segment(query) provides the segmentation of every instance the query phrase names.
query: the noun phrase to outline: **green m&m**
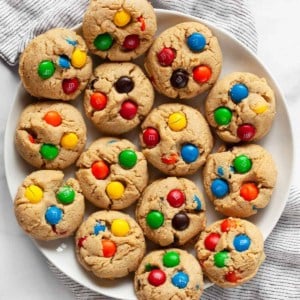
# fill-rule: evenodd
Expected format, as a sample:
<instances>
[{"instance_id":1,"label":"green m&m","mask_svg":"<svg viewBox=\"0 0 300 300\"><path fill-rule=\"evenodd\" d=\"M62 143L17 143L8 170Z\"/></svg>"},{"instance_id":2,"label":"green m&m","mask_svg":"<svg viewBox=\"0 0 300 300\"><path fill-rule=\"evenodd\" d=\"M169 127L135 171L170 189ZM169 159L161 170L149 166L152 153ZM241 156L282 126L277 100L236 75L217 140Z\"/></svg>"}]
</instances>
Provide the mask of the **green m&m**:
<instances>
[{"instance_id":1,"label":"green m&m","mask_svg":"<svg viewBox=\"0 0 300 300\"><path fill-rule=\"evenodd\" d=\"M105 33L97 36L94 41L94 46L95 46L97 50L104 51L106 51L110 49L113 43L113 39L111 35L107 33Z\"/></svg>"},{"instance_id":2,"label":"green m&m","mask_svg":"<svg viewBox=\"0 0 300 300\"><path fill-rule=\"evenodd\" d=\"M229 258L228 252L226 251L222 251L217 253L214 255L214 265L219 268L221 268L227 265L226 264L226 263Z\"/></svg>"},{"instance_id":3,"label":"green m&m","mask_svg":"<svg viewBox=\"0 0 300 300\"><path fill-rule=\"evenodd\" d=\"M215 122L219 125L228 125L231 121L232 117L232 113L231 110L226 107L218 107L214 112L214 116Z\"/></svg>"},{"instance_id":4,"label":"green m&m","mask_svg":"<svg viewBox=\"0 0 300 300\"><path fill-rule=\"evenodd\" d=\"M169 251L165 253L163 257L163 263L165 267L174 267L178 265L179 265L180 261L180 257L178 253L174 251Z\"/></svg>"},{"instance_id":5,"label":"green m&m","mask_svg":"<svg viewBox=\"0 0 300 300\"><path fill-rule=\"evenodd\" d=\"M58 191L56 195L57 199L63 204L65 205L70 204L74 201L75 197L75 192L73 188L69 186L62 186Z\"/></svg>"},{"instance_id":6,"label":"green m&m","mask_svg":"<svg viewBox=\"0 0 300 300\"><path fill-rule=\"evenodd\" d=\"M130 169L134 167L136 165L137 161L137 156L136 152L130 149L126 149L128 150L122 150L124 151L120 152L118 159L119 163L120 164L122 168L126 169Z\"/></svg>"},{"instance_id":7,"label":"green m&m","mask_svg":"<svg viewBox=\"0 0 300 300\"><path fill-rule=\"evenodd\" d=\"M44 159L49 160L53 160L57 157L59 153L59 149L54 145L50 144L43 144L40 149L40 153Z\"/></svg>"},{"instance_id":8,"label":"green m&m","mask_svg":"<svg viewBox=\"0 0 300 300\"><path fill-rule=\"evenodd\" d=\"M149 212L146 217L146 221L148 226L152 229L156 229L162 226L164 222L164 216L161 212L154 210L150 212Z\"/></svg>"},{"instance_id":9,"label":"green m&m","mask_svg":"<svg viewBox=\"0 0 300 300\"><path fill-rule=\"evenodd\" d=\"M55 66L53 62L49 60L45 60L41 62L40 61L38 68L38 75L43 79L47 79L53 76L53 75L55 71Z\"/></svg>"},{"instance_id":10,"label":"green m&m","mask_svg":"<svg viewBox=\"0 0 300 300\"><path fill-rule=\"evenodd\" d=\"M240 155L236 157L233 162L234 170L235 168L236 172L243 174L248 172L251 168L252 166L252 162L250 158L249 160L249 157L245 155Z\"/></svg>"}]
</instances>

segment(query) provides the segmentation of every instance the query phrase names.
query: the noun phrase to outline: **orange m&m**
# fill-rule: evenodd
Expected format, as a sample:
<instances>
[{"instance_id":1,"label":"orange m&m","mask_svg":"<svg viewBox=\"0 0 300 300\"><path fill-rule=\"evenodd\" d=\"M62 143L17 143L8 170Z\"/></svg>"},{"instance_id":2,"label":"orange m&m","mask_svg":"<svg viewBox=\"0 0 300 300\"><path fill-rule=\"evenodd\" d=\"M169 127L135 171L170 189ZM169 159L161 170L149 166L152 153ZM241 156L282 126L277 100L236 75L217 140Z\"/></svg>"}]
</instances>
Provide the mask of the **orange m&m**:
<instances>
[{"instance_id":1,"label":"orange m&m","mask_svg":"<svg viewBox=\"0 0 300 300\"><path fill-rule=\"evenodd\" d=\"M110 257L114 256L114 255L116 252L117 247L116 246L114 242L110 240L106 239L104 239L100 242L102 242L102 248L103 256L106 257Z\"/></svg>"},{"instance_id":2,"label":"orange m&m","mask_svg":"<svg viewBox=\"0 0 300 300\"><path fill-rule=\"evenodd\" d=\"M240 192L240 196L244 198L244 200L248 201L252 201L252 200L256 199L259 193L259 191L255 183L244 183L241 187Z\"/></svg>"},{"instance_id":3,"label":"orange m&m","mask_svg":"<svg viewBox=\"0 0 300 300\"><path fill-rule=\"evenodd\" d=\"M232 219L226 219L221 223L220 228L221 226L221 231L224 232L228 232L230 229L238 227L237 226L236 221Z\"/></svg>"},{"instance_id":4,"label":"orange m&m","mask_svg":"<svg viewBox=\"0 0 300 300\"><path fill-rule=\"evenodd\" d=\"M60 125L62 121L62 119L59 113L55 111L49 111L45 114L44 118L45 122L52 126L56 127Z\"/></svg>"},{"instance_id":5,"label":"orange m&m","mask_svg":"<svg viewBox=\"0 0 300 300\"><path fill-rule=\"evenodd\" d=\"M90 103L93 108L98 111L102 110L106 107L107 103L107 96L104 94L100 92L96 92L92 94L90 98Z\"/></svg>"},{"instance_id":6,"label":"orange m&m","mask_svg":"<svg viewBox=\"0 0 300 300\"><path fill-rule=\"evenodd\" d=\"M109 166L103 161L101 160L94 163L93 164L91 168L92 174L98 179L102 180L106 178L109 174L110 173Z\"/></svg>"},{"instance_id":7,"label":"orange m&m","mask_svg":"<svg viewBox=\"0 0 300 300\"><path fill-rule=\"evenodd\" d=\"M211 69L207 66L203 65L202 65L195 67L193 70L193 78L196 82L200 83L204 83L208 81L211 77L212 73Z\"/></svg>"}]
</instances>

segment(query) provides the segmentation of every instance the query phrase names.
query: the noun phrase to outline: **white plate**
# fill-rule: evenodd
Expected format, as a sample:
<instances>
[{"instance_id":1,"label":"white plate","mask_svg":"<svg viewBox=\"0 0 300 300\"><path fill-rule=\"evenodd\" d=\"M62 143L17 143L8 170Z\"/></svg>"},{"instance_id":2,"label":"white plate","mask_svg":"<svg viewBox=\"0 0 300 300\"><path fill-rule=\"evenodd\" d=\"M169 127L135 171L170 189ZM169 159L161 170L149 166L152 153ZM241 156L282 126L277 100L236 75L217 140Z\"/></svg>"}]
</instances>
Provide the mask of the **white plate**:
<instances>
[{"instance_id":1,"label":"white plate","mask_svg":"<svg viewBox=\"0 0 300 300\"><path fill-rule=\"evenodd\" d=\"M284 208L288 195L293 165L293 140L290 122L284 98L278 85L261 61L230 34L212 25L197 18L171 11L156 9L158 24L158 34L167 28L185 21L198 21L208 25L219 40L222 49L224 62L221 76L234 71L245 71L252 72L260 76L265 77L275 92L277 104L277 114L271 132L259 143L272 153L279 170L277 184L268 207L259 211L257 215L249 219L259 226L265 238L269 235L277 222ZM80 266L75 257L72 237L67 239L50 242L36 242L36 245L50 262L63 272L74 280L94 291L111 297L123 299L135 299L132 282L132 276L113 281L99 280ZM6 126L4 151L5 159L5 172L11 196L13 200L17 190L24 178L34 170L26 164L18 154L14 146L14 137L19 115L26 106L34 100L19 85ZM88 130L88 144L100 135L87 120ZM220 218L207 200L208 212L208 223ZM189 100L184 103L200 108L203 112L202 106L204 97L198 97L194 100ZM193 178L202 191L202 186L198 172ZM165 97L157 95L156 104L168 101ZM136 142L137 130L126 136ZM66 173L71 176L75 169L69 168ZM81 100L73 103L81 109ZM89 205L88 213L96 209ZM141 58L137 62L142 63Z\"/></svg>"}]
</instances>

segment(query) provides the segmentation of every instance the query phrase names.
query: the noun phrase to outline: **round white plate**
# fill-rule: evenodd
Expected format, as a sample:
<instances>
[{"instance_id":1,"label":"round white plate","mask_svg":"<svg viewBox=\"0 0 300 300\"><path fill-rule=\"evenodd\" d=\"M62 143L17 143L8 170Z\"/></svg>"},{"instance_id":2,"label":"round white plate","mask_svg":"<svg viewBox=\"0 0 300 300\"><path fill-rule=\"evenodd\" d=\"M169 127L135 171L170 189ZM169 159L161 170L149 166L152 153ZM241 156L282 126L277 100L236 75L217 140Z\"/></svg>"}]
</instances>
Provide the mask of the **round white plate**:
<instances>
[{"instance_id":1,"label":"round white plate","mask_svg":"<svg viewBox=\"0 0 300 300\"><path fill-rule=\"evenodd\" d=\"M233 71L245 71L254 73L266 79L275 92L277 104L277 115L270 133L259 143L272 153L279 171L277 183L270 204L265 209L258 211L257 215L249 219L259 226L265 238L269 235L277 222L284 208L288 195L293 165L293 140L290 122L284 98L278 85L261 61L230 34L212 25L197 18L171 11L156 9L158 25L158 34L167 28L182 22L191 21L198 21L208 25L219 40L222 49L224 62L221 77ZM132 281L132 275L123 279L111 281L98 279L82 268L76 260L74 252L73 237L51 242L42 242L36 241L36 245L50 262L67 275L84 286L99 293L112 297L122 299L135 299ZM6 176L11 196L13 200L17 190L24 179L33 169L24 162L17 152L14 146L14 137L18 119L22 111L33 99L24 91L23 87L19 85L6 126L4 151ZM87 146L96 138L100 136L98 131L94 129L90 122L86 120L88 128L88 141ZM208 224L223 217L216 213L207 200ZM198 108L203 112L203 104L204 96L182 102ZM191 177L203 191L199 173ZM125 136L136 142L138 129ZM156 105L169 101L164 97L156 95ZM66 169L67 176L73 176L75 167ZM72 102L81 110L81 99ZM87 214L96 209L88 204ZM142 58L135 61L142 66Z\"/></svg>"}]
</instances>

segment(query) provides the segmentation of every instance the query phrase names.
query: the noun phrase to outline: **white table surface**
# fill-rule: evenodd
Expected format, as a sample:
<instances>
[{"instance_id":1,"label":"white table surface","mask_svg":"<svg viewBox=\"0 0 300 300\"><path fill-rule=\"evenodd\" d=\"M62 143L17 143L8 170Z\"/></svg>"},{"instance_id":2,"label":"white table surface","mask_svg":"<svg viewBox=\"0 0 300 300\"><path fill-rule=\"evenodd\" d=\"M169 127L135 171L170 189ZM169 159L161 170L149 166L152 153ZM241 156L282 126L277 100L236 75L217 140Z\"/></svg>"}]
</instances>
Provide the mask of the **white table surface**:
<instances>
[{"instance_id":1,"label":"white table surface","mask_svg":"<svg viewBox=\"0 0 300 300\"><path fill-rule=\"evenodd\" d=\"M48 268L45 259L29 238L25 236L18 226L14 216L12 203L7 186L4 172L3 149L3 141L6 121L15 92L16 86L19 81L16 69L10 69L0 60L0 97L1 101L0 118L1 137L0 158L0 272L0 299L44 300L61 299L67 300L76 298L71 291L58 280ZM300 186L298 180L300 173L300 155L296 155L300 152L300 127L299 123L300 107L300 44L298 32L300 27L299 13L300 5L300 0L249 0L255 16L259 38L259 44L258 55L272 72L282 88L287 100L294 131L295 149L295 170L293 180L293 184Z\"/></svg>"}]
</instances>

